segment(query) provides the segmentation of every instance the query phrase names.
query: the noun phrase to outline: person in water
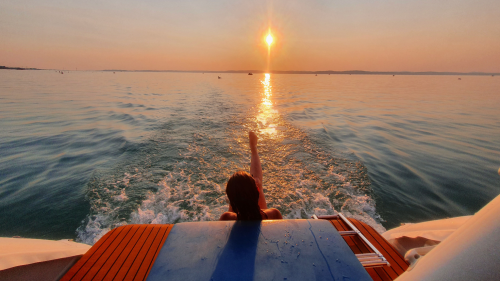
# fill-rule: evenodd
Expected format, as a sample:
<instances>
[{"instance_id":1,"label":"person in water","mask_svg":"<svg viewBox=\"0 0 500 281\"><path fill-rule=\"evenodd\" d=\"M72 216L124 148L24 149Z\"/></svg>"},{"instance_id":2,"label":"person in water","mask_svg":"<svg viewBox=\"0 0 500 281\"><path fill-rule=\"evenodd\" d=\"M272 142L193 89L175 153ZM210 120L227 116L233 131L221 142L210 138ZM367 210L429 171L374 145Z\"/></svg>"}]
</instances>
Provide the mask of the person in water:
<instances>
[{"instance_id":1,"label":"person in water","mask_svg":"<svg viewBox=\"0 0 500 281\"><path fill-rule=\"evenodd\" d=\"M268 209L263 191L262 182L262 170L257 148L257 144L258 140L257 135L251 131L249 133L249 141L251 152L251 157L250 174L243 171L239 171L232 175L226 186L226 191L229 201L229 210L221 215L220 220L252 220L275 219L283 219L280 211L274 208Z\"/></svg>"}]
</instances>

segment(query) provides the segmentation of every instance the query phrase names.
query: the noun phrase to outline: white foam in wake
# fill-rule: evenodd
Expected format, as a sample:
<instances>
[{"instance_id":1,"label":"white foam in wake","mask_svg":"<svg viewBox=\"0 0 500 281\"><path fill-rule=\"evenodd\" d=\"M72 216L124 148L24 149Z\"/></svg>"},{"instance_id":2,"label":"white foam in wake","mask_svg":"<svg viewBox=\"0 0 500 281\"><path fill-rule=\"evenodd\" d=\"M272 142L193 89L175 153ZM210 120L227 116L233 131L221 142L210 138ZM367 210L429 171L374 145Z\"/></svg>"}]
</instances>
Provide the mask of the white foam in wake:
<instances>
[{"instance_id":1,"label":"white foam in wake","mask_svg":"<svg viewBox=\"0 0 500 281\"><path fill-rule=\"evenodd\" d=\"M78 239L84 243L93 244L106 232L115 227L125 224L162 224L192 221L216 221L228 208L225 185L230 175L239 170L248 170L250 165L248 142L245 132L251 129L259 133L260 152L264 176L263 184L268 206L279 209L286 219L310 218L313 214L320 215L332 214L336 210L370 225L380 232L385 231L376 212L374 200L370 196L371 189L366 170L361 163L335 156L319 148L311 141L306 133L290 125L276 114L266 123L273 124L276 131L269 134L268 128L263 122L254 119L242 120L239 124L234 121L222 123L232 125L221 130L216 126L213 132L200 132L196 130L192 132L190 142L178 144L180 155L166 164L162 162L169 158L160 154L166 147L152 148L158 156L147 154L147 162L152 168L140 168L122 174L121 179L115 181L107 179L97 181L91 192L92 213L84 225L78 230ZM144 191L147 184L156 186L156 191ZM168 171L153 166L157 162L168 167ZM160 172L164 174L159 181L150 176ZM169 142L163 138L151 143L158 145Z\"/></svg>"}]
</instances>

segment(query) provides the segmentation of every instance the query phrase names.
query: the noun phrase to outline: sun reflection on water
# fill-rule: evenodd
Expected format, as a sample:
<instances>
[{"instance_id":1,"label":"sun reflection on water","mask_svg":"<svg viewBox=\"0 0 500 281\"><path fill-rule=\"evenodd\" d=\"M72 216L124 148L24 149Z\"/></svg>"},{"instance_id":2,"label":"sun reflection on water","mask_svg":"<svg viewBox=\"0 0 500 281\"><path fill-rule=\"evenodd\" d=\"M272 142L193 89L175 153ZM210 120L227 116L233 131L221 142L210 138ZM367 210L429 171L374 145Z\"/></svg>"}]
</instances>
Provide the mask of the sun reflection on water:
<instances>
[{"instance_id":1,"label":"sun reflection on water","mask_svg":"<svg viewBox=\"0 0 500 281\"><path fill-rule=\"evenodd\" d=\"M269 73L265 73L264 80L260 80L263 86L263 94L262 101L259 106L259 113L256 118L259 123L259 128L261 132L271 135L276 135L276 125L273 121L277 116L278 112L273 108L273 104L271 99L272 95L272 91L271 78Z\"/></svg>"}]
</instances>

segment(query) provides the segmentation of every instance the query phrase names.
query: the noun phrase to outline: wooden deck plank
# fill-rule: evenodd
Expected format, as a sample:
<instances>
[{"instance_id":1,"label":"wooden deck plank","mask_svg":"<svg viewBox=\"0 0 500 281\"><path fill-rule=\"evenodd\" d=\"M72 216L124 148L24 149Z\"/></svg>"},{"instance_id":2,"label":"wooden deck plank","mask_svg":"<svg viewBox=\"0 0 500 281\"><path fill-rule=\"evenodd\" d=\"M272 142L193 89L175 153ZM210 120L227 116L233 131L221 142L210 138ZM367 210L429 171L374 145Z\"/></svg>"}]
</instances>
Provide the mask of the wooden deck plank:
<instances>
[{"instance_id":1,"label":"wooden deck plank","mask_svg":"<svg viewBox=\"0 0 500 281\"><path fill-rule=\"evenodd\" d=\"M359 237L355 236L343 236L344 239L351 249L355 254L365 253L369 253L372 252L369 248ZM338 231L343 231L352 230L349 226L339 219L331 219L333 220L329 220L334 226Z\"/></svg>"},{"instance_id":2,"label":"wooden deck plank","mask_svg":"<svg viewBox=\"0 0 500 281\"><path fill-rule=\"evenodd\" d=\"M344 229L348 230L352 230L350 226L343 221L343 220L339 218L337 219L340 224L344 227Z\"/></svg>"},{"instance_id":3,"label":"wooden deck plank","mask_svg":"<svg viewBox=\"0 0 500 281\"><path fill-rule=\"evenodd\" d=\"M87 273L92 267L99 258L103 252L107 250L107 249L113 242L117 237L125 228L121 227L123 228L118 228L111 230L110 236L101 244L97 246L93 246L89 251L93 251L90 253L86 253L82 258L82 259L86 258L82 264L77 263L72 269L78 266L77 273L72 276L69 280L82 280Z\"/></svg>"},{"instance_id":4,"label":"wooden deck plank","mask_svg":"<svg viewBox=\"0 0 500 281\"><path fill-rule=\"evenodd\" d=\"M401 259L401 255L395 250L393 246L384 239L370 226L362 222L358 222L361 226L363 228L369 233L372 238L376 240L378 244L388 252L391 257L395 259L400 267L404 270L408 267L408 265L404 259Z\"/></svg>"},{"instance_id":5,"label":"wooden deck plank","mask_svg":"<svg viewBox=\"0 0 500 281\"><path fill-rule=\"evenodd\" d=\"M376 267L378 268L373 268L381 279L385 281L390 281L394 279L391 279L391 278L383 267Z\"/></svg>"},{"instance_id":6,"label":"wooden deck plank","mask_svg":"<svg viewBox=\"0 0 500 281\"><path fill-rule=\"evenodd\" d=\"M167 228L163 238L162 238L161 242L158 246L153 258L152 258L149 266L147 269L147 271L144 280L146 280L148 275L152 268L154 263L160 252L162 248L162 247L170 233L173 227L173 224Z\"/></svg>"},{"instance_id":7,"label":"wooden deck plank","mask_svg":"<svg viewBox=\"0 0 500 281\"><path fill-rule=\"evenodd\" d=\"M134 262L136 260L137 256L145 244L154 229L153 226L147 226L145 231L134 248L129 255L118 272L114 279L115 280L125 280L125 278L130 268Z\"/></svg>"},{"instance_id":8,"label":"wooden deck plank","mask_svg":"<svg viewBox=\"0 0 500 281\"><path fill-rule=\"evenodd\" d=\"M172 227L173 226L160 226L160 230L157 237L152 244L141 265L134 279L135 280L145 280L159 252L161 246L162 246Z\"/></svg>"},{"instance_id":9,"label":"wooden deck plank","mask_svg":"<svg viewBox=\"0 0 500 281\"><path fill-rule=\"evenodd\" d=\"M365 268L365 269L373 280L376 281L383 281L385 280L381 278L375 270L375 268Z\"/></svg>"},{"instance_id":10,"label":"wooden deck plank","mask_svg":"<svg viewBox=\"0 0 500 281\"><path fill-rule=\"evenodd\" d=\"M126 275L124 280L133 280L135 277L139 269L152 244L155 240L157 236L161 229L159 226L154 226L151 233L145 242L144 246L141 248L134 262L130 267L129 270Z\"/></svg>"},{"instance_id":11,"label":"wooden deck plank","mask_svg":"<svg viewBox=\"0 0 500 281\"><path fill-rule=\"evenodd\" d=\"M131 280L135 277L139 280L145 280L154 262L173 225L127 225L115 229L109 232L90 249L68 272L61 280L67 281L72 280Z\"/></svg>"},{"instance_id":12,"label":"wooden deck plank","mask_svg":"<svg viewBox=\"0 0 500 281\"><path fill-rule=\"evenodd\" d=\"M402 256L377 232L372 228L366 224L353 219L349 219L374 246L381 252L391 265L392 266L374 267L367 267L365 268L370 275L374 280L394 280L407 269L408 265ZM361 238L356 236L343 236L344 239L354 253L356 254L373 252ZM339 218L329 220L338 231L352 230L349 226Z\"/></svg>"},{"instance_id":13,"label":"wooden deck plank","mask_svg":"<svg viewBox=\"0 0 500 281\"><path fill-rule=\"evenodd\" d=\"M133 228L127 225L128 226L122 226L123 230L120 233L116 238L98 258L92 266L92 267L88 268L87 272L81 280L94 280L95 275L100 271L109 258L124 242L124 238L127 237L130 232ZM85 267L82 268L85 269ZM98 280L100 279L95 279Z\"/></svg>"},{"instance_id":14,"label":"wooden deck plank","mask_svg":"<svg viewBox=\"0 0 500 281\"><path fill-rule=\"evenodd\" d=\"M109 270L104 279L108 279L113 280L117 274L118 272L123 266L133 250L137 245L140 239L147 229L146 227L140 227L138 230L131 239L130 243L126 246L122 253L118 258L116 261L115 265Z\"/></svg>"},{"instance_id":15,"label":"wooden deck plank","mask_svg":"<svg viewBox=\"0 0 500 281\"><path fill-rule=\"evenodd\" d=\"M356 244L363 254L364 253L373 253L374 251L370 249L370 247L366 244L365 243L359 236L355 236L350 238L352 238L352 239Z\"/></svg>"},{"instance_id":16,"label":"wooden deck plank","mask_svg":"<svg viewBox=\"0 0 500 281\"><path fill-rule=\"evenodd\" d=\"M405 271L399 266L396 256L396 259L379 243L365 227L361 224L357 220L349 219L365 236L379 251L386 259L390 264L390 266L383 266L385 272L394 280ZM374 235L378 236L381 235L377 233Z\"/></svg>"},{"instance_id":17,"label":"wooden deck plank","mask_svg":"<svg viewBox=\"0 0 500 281\"><path fill-rule=\"evenodd\" d=\"M101 256L101 263L97 264L100 268L97 273L93 279L98 280L104 280L106 275L110 270L116 263L118 259L126 248L131 243L132 239L141 226L133 225L128 232L114 249L107 259L104 261L105 255ZM118 268L122 264L117 264Z\"/></svg>"},{"instance_id":18,"label":"wooden deck plank","mask_svg":"<svg viewBox=\"0 0 500 281\"><path fill-rule=\"evenodd\" d=\"M96 244L76 263L60 280L61 281L67 281L72 279L78 272L84 264L88 261L101 245L105 243L111 237L113 233L115 233L116 229L113 229L105 234L102 238L98 240Z\"/></svg>"},{"instance_id":19,"label":"wooden deck plank","mask_svg":"<svg viewBox=\"0 0 500 281\"><path fill-rule=\"evenodd\" d=\"M357 244L352 238L353 237L343 237L345 241L351 249L352 250L354 254L360 254L364 252L359 248Z\"/></svg>"},{"instance_id":20,"label":"wooden deck plank","mask_svg":"<svg viewBox=\"0 0 500 281\"><path fill-rule=\"evenodd\" d=\"M349 230L347 229L340 223L338 219L331 219L330 221L338 231L342 231Z\"/></svg>"},{"instance_id":21,"label":"wooden deck plank","mask_svg":"<svg viewBox=\"0 0 500 281\"><path fill-rule=\"evenodd\" d=\"M362 252L356 244L355 241L352 240L352 237L345 236L343 237L348 246L350 247L354 254L358 254L362 253ZM349 230L351 229L347 228L342 224L340 222L338 219L332 219L330 220L329 220L336 229L338 231L344 231Z\"/></svg>"},{"instance_id":22,"label":"wooden deck plank","mask_svg":"<svg viewBox=\"0 0 500 281\"><path fill-rule=\"evenodd\" d=\"M407 269L408 265L401 257L391 245L384 239L374 229L367 225L363 223L356 220L357 221L352 221L355 226L362 231L362 229L366 231L365 237L382 253L391 264L391 266L397 273L399 275L401 274Z\"/></svg>"}]
</instances>

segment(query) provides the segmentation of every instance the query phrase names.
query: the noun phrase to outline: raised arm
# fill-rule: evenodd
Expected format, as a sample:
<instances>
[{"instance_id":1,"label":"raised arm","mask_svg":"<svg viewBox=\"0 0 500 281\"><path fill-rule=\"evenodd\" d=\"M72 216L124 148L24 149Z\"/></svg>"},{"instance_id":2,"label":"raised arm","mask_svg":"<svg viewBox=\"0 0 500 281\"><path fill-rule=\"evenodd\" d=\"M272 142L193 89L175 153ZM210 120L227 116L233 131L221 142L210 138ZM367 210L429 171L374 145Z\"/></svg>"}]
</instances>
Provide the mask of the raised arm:
<instances>
[{"instance_id":1,"label":"raised arm","mask_svg":"<svg viewBox=\"0 0 500 281\"><path fill-rule=\"evenodd\" d=\"M251 152L251 158L250 173L256 182L259 190L259 207L264 210L267 209L267 205L263 191L262 178L262 169L257 149L258 137L253 131L249 131L249 141Z\"/></svg>"}]
</instances>

